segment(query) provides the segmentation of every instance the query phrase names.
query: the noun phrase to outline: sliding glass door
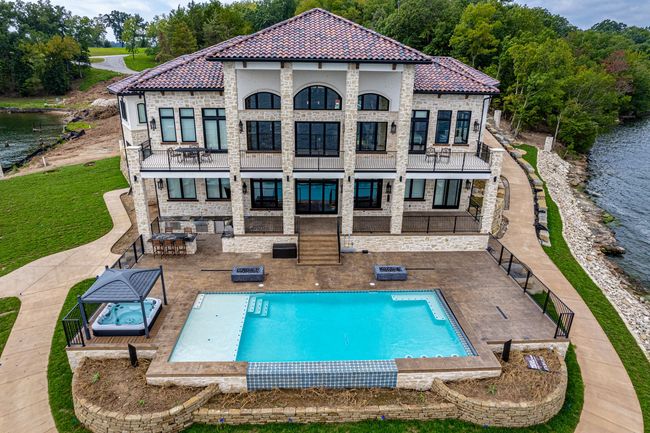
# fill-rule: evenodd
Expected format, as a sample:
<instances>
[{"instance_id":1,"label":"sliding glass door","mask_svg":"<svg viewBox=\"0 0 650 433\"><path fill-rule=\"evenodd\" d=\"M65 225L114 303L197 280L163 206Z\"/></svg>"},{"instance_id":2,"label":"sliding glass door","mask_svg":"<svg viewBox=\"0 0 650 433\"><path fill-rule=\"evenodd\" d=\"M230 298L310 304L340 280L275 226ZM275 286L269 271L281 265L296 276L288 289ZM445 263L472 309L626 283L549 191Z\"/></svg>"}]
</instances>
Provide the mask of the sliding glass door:
<instances>
[{"instance_id":1,"label":"sliding glass door","mask_svg":"<svg viewBox=\"0 0 650 433\"><path fill-rule=\"evenodd\" d=\"M296 214L336 214L338 202L338 180L313 180L296 180Z\"/></svg>"}]
</instances>

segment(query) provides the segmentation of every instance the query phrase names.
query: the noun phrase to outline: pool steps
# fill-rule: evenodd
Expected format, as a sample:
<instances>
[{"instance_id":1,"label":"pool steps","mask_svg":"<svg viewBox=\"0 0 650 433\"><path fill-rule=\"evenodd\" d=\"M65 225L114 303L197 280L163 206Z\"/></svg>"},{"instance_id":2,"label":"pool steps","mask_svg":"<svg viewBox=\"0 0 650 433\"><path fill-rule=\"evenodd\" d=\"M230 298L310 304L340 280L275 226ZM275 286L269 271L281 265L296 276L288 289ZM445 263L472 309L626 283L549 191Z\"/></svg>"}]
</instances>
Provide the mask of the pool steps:
<instances>
[{"instance_id":1,"label":"pool steps","mask_svg":"<svg viewBox=\"0 0 650 433\"><path fill-rule=\"evenodd\" d=\"M252 315L260 317L267 317L269 309L269 301L262 298L261 297L251 296L248 303L247 312Z\"/></svg>"},{"instance_id":2,"label":"pool steps","mask_svg":"<svg viewBox=\"0 0 650 433\"><path fill-rule=\"evenodd\" d=\"M200 309L201 306L205 297L205 295L203 294L199 294L197 297L193 306L193 309Z\"/></svg>"},{"instance_id":3,"label":"pool steps","mask_svg":"<svg viewBox=\"0 0 650 433\"><path fill-rule=\"evenodd\" d=\"M426 301L433 315L436 320L447 320L447 318L439 303L437 301L435 297L426 295L413 295L411 294L407 295L395 294L391 296L393 301Z\"/></svg>"}]
</instances>

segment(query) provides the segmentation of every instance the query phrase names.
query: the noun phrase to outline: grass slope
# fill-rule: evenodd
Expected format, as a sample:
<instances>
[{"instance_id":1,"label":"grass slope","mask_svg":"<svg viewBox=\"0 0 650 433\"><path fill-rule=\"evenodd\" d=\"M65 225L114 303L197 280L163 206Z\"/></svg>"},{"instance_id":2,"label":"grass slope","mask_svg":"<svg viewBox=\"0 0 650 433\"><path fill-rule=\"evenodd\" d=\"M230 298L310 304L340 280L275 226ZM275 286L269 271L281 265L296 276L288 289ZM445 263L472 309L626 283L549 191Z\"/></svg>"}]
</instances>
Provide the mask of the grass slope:
<instances>
[{"instance_id":1,"label":"grass slope","mask_svg":"<svg viewBox=\"0 0 650 433\"><path fill-rule=\"evenodd\" d=\"M78 89L81 91L85 91L97 84L101 82L109 80L113 78L122 75L118 73L111 71L92 68L87 68L84 72L84 77L77 81L79 85Z\"/></svg>"},{"instance_id":2,"label":"grass slope","mask_svg":"<svg viewBox=\"0 0 650 433\"><path fill-rule=\"evenodd\" d=\"M125 47L89 47L89 55L92 56L118 55L121 54L130 54Z\"/></svg>"},{"instance_id":3,"label":"grass slope","mask_svg":"<svg viewBox=\"0 0 650 433\"><path fill-rule=\"evenodd\" d=\"M49 108L65 108L61 98L53 97L2 97L0 100L0 108L36 109Z\"/></svg>"},{"instance_id":4,"label":"grass slope","mask_svg":"<svg viewBox=\"0 0 650 433\"><path fill-rule=\"evenodd\" d=\"M124 61L127 67L135 71L140 71L151 68L159 64L153 56L148 55L144 52L139 52L133 56L129 55L129 56L124 57Z\"/></svg>"},{"instance_id":5,"label":"grass slope","mask_svg":"<svg viewBox=\"0 0 650 433\"><path fill-rule=\"evenodd\" d=\"M548 210L548 219L551 247L543 247L547 254L580 295L592 312L617 352L635 388L643 414L645 431L650 433L650 363L621 318L604 294L574 258L562 234L562 219L557 205L551 198L545 185L544 185ZM527 152L523 158L531 164L537 172L537 148L529 145L521 145L517 147Z\"/></svg>"},{"instance_id":6,"label":"grass slope","mask_svg":"<svg viewBox=\"0 0 650 433\"><path fill-rule=\"evenodd\" d=\"M579 367L572 346L567 353L566 359L568 378L567 392L565 402L560 412L547 423L527 428L488 428L456 420L408 421L369 421L354 423L328 424L269 424L252 427L248 425L238 426L217 426L196 424L185 430L185 433L211 433L217 431L227 433L243 433L247 432L264 433L280 433L284 432L301 433L367 433L380 431L384 433L400 432L419 433L476 433L488 431L494 433L568 433L573 432L579 420L583 402L583 384Z\"/></svg>"},{"instance_id":7,"label":"grass slope","mask_svg":"<svg viewBox=\"0 0 650 433\"><path fill-rule=\"evenodd\" d=\"M0 355L2 354L14 323L18 315L21 304L20 300L16 297L7 297L5 298L0 298Z\"/></svg>"},{"instance_id":8,"label":"grass slope","mask_svg":"<svg viewBox=\"0 0 650 433\"><path fill-rule=\"evenodd\" d=\"M77 284L71 288L67 296L57 321L52 341L47 371L49 402L52 414L57 430L61 433L90 433L79 422L75 416L73 406L71 389L72 373L66 356L66 341L61 322L62 317L75 306L77 296L83 294L93 283L95 279L87 279Z\"/></svg>"},{"instance_id":9,"label":"grass slope","mask_svg":"<svg viewBox=\"0 0 650 433\"><path fill-rule=\"evenodd\" d=\"M39 258L84 244L101 237L112 228L112 220L106 208L103 198L105 192L126 187L127 184L119 168L119 158L115 157L98 161L92 166L77 165L65 167L48 172L10 178L0 182L0 230L2 242L0 242L0 276Z\"/></svg>"}]
</instances>

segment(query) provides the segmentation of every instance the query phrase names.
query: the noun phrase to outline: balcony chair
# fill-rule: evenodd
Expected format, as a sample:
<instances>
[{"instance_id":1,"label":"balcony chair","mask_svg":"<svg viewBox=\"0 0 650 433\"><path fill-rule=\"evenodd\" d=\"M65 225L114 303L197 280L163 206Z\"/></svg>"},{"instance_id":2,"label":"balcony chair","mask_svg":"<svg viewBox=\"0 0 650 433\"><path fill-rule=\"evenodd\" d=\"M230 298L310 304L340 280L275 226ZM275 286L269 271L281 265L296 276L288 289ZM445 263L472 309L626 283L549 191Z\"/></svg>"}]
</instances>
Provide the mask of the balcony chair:
<instances>
[{"instance_id":1,"label":"balcony chair","mask_svg":"<svg viewBox=\"0 0 650 433\"><path fill-rule=\"evenodd\" d=\"M187 250L185 241L181 239L175 239L174 244L175 254L181 255L185 255L187 254Z\"/></svg>"},{"instance_id":2,"label":"balcony chair","mask_svg":"<svg viewBox=\"0 0 650 433\"><path fill-rule=\"evenodd\" d=\"M445 147L439 151L437 155L438 161L440 161L444 159L447 162L449 162L451 157L451 149L447 147Z\"/></svg>"},{"instance_id":3,"label":"balcony chair","mask_svg":"<svg viewBox=\"0 0 650 433\"><path fill-rule=\"evenodd\" d=\"M425 162L429 162L431 159L435 159L437 155L437 152L435 148L433 147L427 147L425 151Z\"/></svg>"},{"instance_id":4,"label":"balcony chair","mask_svg":"<svg viewBox=\"0 0 650 433\"><path fill-rule=\"evenodd\" d=\"M185 227L184 229L184 233L187 234L192 234L193 232L192 228L190 227Z\"/></svg>"},{"instance_id":5,"label":"balcony chair","mask_svg":"<svg viewBox=\"0 0 650 433\"><path fill-rule=\"evenodd\" d=\"M163 242L164 254L169 255L174 255L176 252L174 243L175 242L170 239L168 240L164 240Z\"/></svg>"},{"instance_id":6,"label":"balcony chair","mask_svg":"<svg viewBox=\"0 0 650 433\"><path fill-rule=\"evenodd\" d=\"M159 240L152 240L153 249L153 253L154 257L157 255L163 256L164 252L164 248L162 242Z\"/></svg>"},{"instance_id":7,"label":"balcony chair","mask_svg":"<svg viewBox=\"0 0 650 433\"><path fill-rule=\"evenodd\" d=\"M205 150L200 152L199 157L202 163L203 162L211 162L213 161L212 154L211 152Z\"/></svg>"},{"instance_id":8,"label":"balcony chair","mask_svg":"<svg viewBox=\"0 0 650 433\"><path fill-rule=\"evenodd\" d=\"M167 150L169 161L174 161L178 163L181 163L183 159L181 153L176 151L172 148L171 148Z\"/></svg>"}]
</instances>

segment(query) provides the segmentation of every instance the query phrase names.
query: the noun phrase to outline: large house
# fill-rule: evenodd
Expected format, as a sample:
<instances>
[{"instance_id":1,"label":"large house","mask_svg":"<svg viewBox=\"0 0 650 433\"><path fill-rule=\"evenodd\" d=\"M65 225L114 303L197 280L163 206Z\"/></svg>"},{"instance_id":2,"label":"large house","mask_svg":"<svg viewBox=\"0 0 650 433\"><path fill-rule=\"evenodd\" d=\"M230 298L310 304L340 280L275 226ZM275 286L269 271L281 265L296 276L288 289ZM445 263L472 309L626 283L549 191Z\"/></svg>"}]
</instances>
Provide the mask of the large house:
<instances>
[{"instance_id":1,"label":"large house","mask_svg":"<svg viewBox=\"0 0 650 433\"><path fill-rule=\"evenodd\" d=\"M132 76L108 87L117 96L122 120L123 141L136 210L138 228L146 241L158 227L199 232L226 232L222 250L237 252L269 252L274 243L298 241L299 233L306 237L307 228L316 226L340 233L341 247L359 251L420 251L485 249L493 222L503 151L485 146L482 141L490 98L498 92L498 81L452 58L430 56L324 10L316 8L253 34L237 37Z\"/></svg>"}]
</instances>

